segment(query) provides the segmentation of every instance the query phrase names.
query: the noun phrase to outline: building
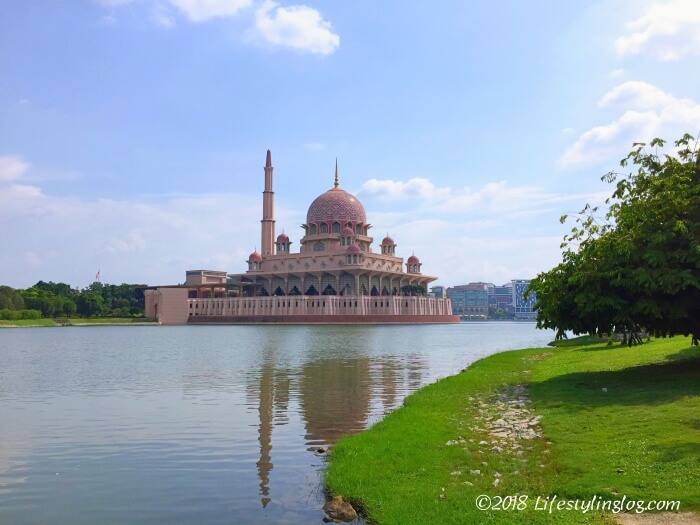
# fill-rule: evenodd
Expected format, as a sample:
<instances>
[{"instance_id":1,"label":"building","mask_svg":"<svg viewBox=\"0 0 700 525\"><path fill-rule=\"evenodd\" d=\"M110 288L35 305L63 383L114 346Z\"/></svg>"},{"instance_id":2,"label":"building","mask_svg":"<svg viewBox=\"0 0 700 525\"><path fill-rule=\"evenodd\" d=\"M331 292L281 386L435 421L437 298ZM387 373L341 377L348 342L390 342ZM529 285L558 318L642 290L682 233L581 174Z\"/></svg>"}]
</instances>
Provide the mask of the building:
<instances>
[{"instance_id":1,"label":"building","mask_svg":"<svg viewBox=\"0 0 700 525\"><path fill-rule=\"evenodd\" d=\"M462 317L472 319L484 319L488 318L489 312L489 289L494 287L489 283L478 282L447 288L446 293L447 297L451 302L453 313Z\"/></svg>"},{"instance_id":2,"label":"building","mask_svg":"<svg viewBox=\"0 0 700 525\"><path fill-rule=\"evenodd\" d=\"M342 189L339 184L337 161L333 187L316 198L308 209L298 252L293 251L291 238L283 232L275 238L273 175L271 154L268 149L264 173L263 207L261 225L261 251L251 253L246 262L248 267L244 273L232 274L223 271L189 270L184 285L150 287L145 291L146 315L157 319L164 324L207 323L286 323L291 324L324 323L451 323L460 321L452 313L450 300L427 296L428 285L438 278L422 273L422 263L414 254L405 261L396 255L397 243L388 235L381 241L378 253L374 250L364 207L356 197Z\"/></svg>"},{"instance_id":3,"label":"building","mask_svg":"<svg viewBox=\"0 0 700 525\"><path fill-rule=\"evenodd\" d=\"M494 286L489 291L489 306L492 317L501 318L513 318L513 299L512 282L509 282L501 286Z\"/></svg>"},{"instance_id":4,"label":"building","mask_svg":"<svg viewBox=\"0 0 700 525\"><path fill-rule=\"evenodd\" d=\"M534 307L536 300L536 294L532 291L526 301L524 296L525 292L529 286L530 280L512 280L512 296L513 314L515 319L528 320L535 320L536 316L536 311Z\"/></svg>"}]
</instances>

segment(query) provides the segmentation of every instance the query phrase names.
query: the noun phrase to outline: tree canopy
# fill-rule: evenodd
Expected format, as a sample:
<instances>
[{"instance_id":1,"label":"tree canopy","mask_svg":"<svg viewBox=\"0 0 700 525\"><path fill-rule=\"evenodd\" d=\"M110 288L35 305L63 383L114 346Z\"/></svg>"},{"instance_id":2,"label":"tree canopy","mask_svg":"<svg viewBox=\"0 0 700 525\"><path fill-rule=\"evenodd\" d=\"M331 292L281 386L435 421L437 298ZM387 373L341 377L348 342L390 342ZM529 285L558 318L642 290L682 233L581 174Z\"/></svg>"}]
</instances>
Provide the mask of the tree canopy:
<instances>
[{"instance_id":1,"label":"tree canopy","mask_svg":"<svg viewBox=\"0 0 700 525\"><path fill-rule=\"evenodd\" d=\"M529 290L537 293L537 327L556 329L558 339L566 332L608 334L616 330L632 333L631 342L642 342L638 334L643 330L658 336L691 335L696 346L700 337L700 152L695 138L687 133L676 142L673 153L661 154L666 142L657 138L648 144L634 143L632 151L619 163L628 173L610 172L601 179L616 186L611 197L606 200L607 210L602 216L600 208L587 205L575 218L575 225L562 244L562 262L550 271L541 273L530 284Z\"/></svg>"}]
</instances>

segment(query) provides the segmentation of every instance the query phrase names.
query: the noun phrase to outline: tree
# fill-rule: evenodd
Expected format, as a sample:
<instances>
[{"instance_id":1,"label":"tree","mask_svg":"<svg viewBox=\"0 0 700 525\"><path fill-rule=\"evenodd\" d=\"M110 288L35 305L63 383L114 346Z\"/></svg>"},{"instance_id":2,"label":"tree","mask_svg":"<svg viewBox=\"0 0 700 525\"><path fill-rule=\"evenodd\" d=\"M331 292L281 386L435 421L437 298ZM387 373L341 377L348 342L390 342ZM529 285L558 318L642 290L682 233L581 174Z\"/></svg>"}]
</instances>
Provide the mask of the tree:
<instances>
[{"instance_id":1,"label":"tree","mask_svg":"<svg viewBox=\"0 0 700 525\"><path fill-rule=\"evenodd\" d=\"M83 290L80 294L77 300L77 313L86 317L90 317L99 316L102 312L104 301L101 295L94 291Z\"/></svg>"},{"instance_id":2,"label":"tree","mask_svg":"<svg viewBox=\"0 0 700 525\"><path fill-rule=\"evenodd\" d=\"M0 309L19 310L25 307L24 300L20 292L8 286L0 286Z\"/></svg>"},{"instance_id":3,"label":"tree","mask_svg":"<svg viewBox=\"0 0 700 525\"><path fill-rule=\"evenodd\" d=\"M633 167L637 169L625 174L610 172L601 179L615 185L615 191L606 202L607 212L600 218L598 208L587 205L576 217L576 224L563 241L563 261L550 271L539 274L530 284L530 290L537 292L538 328L556 328L558 338L566 331L603 334L616 330L632 333L631 343L641 342L639 332L643 329L658 336L691 335L696 346L700 337L700 154L695 138L687 134L674 143L678 151L674 155L658 153L666 142L655 138L648 146L639 142L621 163L622 168Z\"/></svg>"}]
</instances>

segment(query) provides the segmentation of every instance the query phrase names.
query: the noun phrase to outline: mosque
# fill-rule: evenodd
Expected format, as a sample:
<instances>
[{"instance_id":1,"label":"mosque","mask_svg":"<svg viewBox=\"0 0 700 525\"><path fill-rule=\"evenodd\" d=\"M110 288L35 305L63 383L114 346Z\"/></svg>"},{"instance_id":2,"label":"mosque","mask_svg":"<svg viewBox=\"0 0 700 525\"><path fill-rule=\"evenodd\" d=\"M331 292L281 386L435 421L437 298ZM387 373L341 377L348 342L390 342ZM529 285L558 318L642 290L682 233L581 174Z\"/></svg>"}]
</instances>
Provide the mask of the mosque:
<instances>
[{"instance_id":1,"label":"mosque","mask_svg":"<svg viewBox=\"0 0 700 525\"><path fill-rule=\"evenodd\" d=\"M459 322L458 316L452 315L450 299L427 297L427 285L438 278L422 274L420 259L413 254L405 261L395 253L397 244L387 235L381 242L378 253L374 251L364 207L357 198L340 187L336 162L334 187L316 198L309 206L298 253L292 251L292 240L283 232L275 238L273 171L271 153L268 149L264 171L263 209L261 224L261 252L255 251L247 258L247 272L239 274L208 270L188 270L184 284L152 287L145 289L146 317L157 318L161 324L383 324L451 323Z\"/></svg>"}]
</instances>

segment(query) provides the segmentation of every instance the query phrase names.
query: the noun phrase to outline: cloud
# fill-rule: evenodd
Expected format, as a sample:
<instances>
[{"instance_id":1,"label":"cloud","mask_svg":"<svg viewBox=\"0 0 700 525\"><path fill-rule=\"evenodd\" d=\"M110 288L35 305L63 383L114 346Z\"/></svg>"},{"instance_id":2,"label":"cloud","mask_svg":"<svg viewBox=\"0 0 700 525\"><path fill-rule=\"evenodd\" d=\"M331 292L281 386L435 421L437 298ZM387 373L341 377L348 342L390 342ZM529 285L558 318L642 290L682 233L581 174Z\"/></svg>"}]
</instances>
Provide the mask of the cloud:
<instances>
[{"instance_id":1,"label":"cloud","mask_svg":"<svg viewBox=\"0 0 700 525\"><path fill-rule=\"evenodd\" d=\"M21 157L9 155L7 156L0 156L0 182L5 182L17 180L23 177L30 165L24 161Z\"/></svg>"},{"instance_id":2,"label":"cloud","mask_svg":"<svg viewBox=\"0 0 700 525\"><path fill-rule=\"evenodd\" d=\"M450 187L442 188L437 188L428 178L413 178L405 182L388 179L378 179L372 178L363 183L361 191L378 197L386 200L407 199L418 197L431 200L435 199L441 196L449 196L451 192Z\"/></svg>"},{"instance_id":3,"label":"cloud","mask_svg":"<svg viewBox=\"0 0 700 525\"><path fill-rule=\"evenodd\" d=\"M255 12L255 31L264 41L275 46L286 47L323 56L334 53L340 43L340 37L332 31L331 23L323 19L319 11L304 5L282 7L271 1L267 1Z\"/></svg>"},{"instance_id":4,"label":"cloud","mask_svg":"<svg viewBox=\"0 0 700 525\"><path fill-rule=\"evenodd\" d=\"M491 182L476 190L466 187L459 189L448 187L438 187L427 178L413 178L405 182L388 179L369 179L363 184L359 193L369 195L381 201L390 201L395 202L405 200L418 201L419 208L434 214L461 214L488 211L501 213L508 216L521 216L537 214L549 211L546 206L569 201L602 200L599 194L570 194L564 195L548 192L533 186L509 187L507 181Z\"/></svg>"},{"instance_id":5,"label":"cloud","mask_svg":"<svg viewBox=\"0 0 700 525\"><path fill-rule=\"evenodd\" d=\"M333 32L331 22L324 19L319 11L306 5L281 6L272 0L257 2L254 19L254 26L244 34L252 40L261 41L269 45L293 49L308 53L324 56L334 53L340 44L340 37ZM166 28L173 28L177 24L170 8L175 9L190 21L196 23L201 23L218 18L233 18L254 5L254 0L148 0L143 3L150 6L148 14L155 25ZM134 0L93 0L106 7L119 7L129 4ZM116 19L111 14L100 18L99 23L103 25L112 25L116 23Z\"/></svg>"},{"instance_id":6,"label":"cloud","mask_svg":"<svg viewBox=\"0 0 700 525\"><path fill-rule=\"evenodd\" d=\"M247 8L252 4L252 0L169 0L170 3L177 8L193 22L203 22L215 18L236 16L239 12Z\"/></svg>"},{"instance_id":7,"label":"cloud","mask_svg":"<svg viewBox=\"0 0 700 525\"><path fill-rule=\"evenodd\" d=\"M629 81L615 87L603 96L599 102L599 108L622 111L621 115L607 124L594 127L581 134L573 145L567 148L560 159L560 165L565 168L578 167L611 160L616 154L619 158L635 142L647 142L658 136L671 139L685 132L696 132L700 117L700 104L688 98L680 98L649 83L637 81Z\"/></svg>"},{"instance_id":8,"label":"cloud","mask_svg":"<svg viewBox=\"0 0 700 525\"><path fill-rule=\"evenodd\" d=\"M304 144L304 148L311 151L319 151L325 149L325 144L324 144L320 142L309 142Z\"/></svg>"},{"instance_id":9,"label":"cloud","mask_svg":"<svg viewBox=\"0 0 700 525\"><path fill-rule=\"evenodd\" d=\"M160 27L167 29L175 28L176 22L174 17L172 13L168 7L162 4L157 4L151 7L150 13L150 17L153 22Z\"/></svg>"},{"instance_id":10,"label":"cloud","mask_svg":"<svg viewBox=\"0 0 700 525\"><path fill-rule=\"evenodd\" d=\"M649 53L662 61L675 61L688 54L700 54L700 9L698 9L697 0L674 0L664 3L657 3L650 6L643 15L626 25L630 33L619 37L616 41L616 48L619 55Z\"/></svg>"}]
</instances>

